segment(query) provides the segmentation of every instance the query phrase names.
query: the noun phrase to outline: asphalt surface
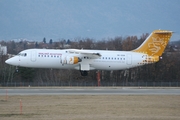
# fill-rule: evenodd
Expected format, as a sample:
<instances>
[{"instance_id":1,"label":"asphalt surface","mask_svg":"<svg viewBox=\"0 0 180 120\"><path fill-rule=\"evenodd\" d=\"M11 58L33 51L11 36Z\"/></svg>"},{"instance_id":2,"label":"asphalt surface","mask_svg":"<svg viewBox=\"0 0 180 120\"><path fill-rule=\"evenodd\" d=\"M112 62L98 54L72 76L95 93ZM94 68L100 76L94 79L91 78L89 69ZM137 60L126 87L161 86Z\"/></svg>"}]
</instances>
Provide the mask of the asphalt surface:
<instances>
[{"instance_id":1,"label":"asphalt surface","mask_svg":"<svg viewBox=\"0 0 180 120\"><path fill-rule=\"evenodd\" d=\"M16 89L10 88L1 88L0 91L0 95L36 95L180 95L180 89L176 88L168 89L170 88L154 88L150 89L146 88L42 88L14 88Z\"/></svg>"}]
</instances>

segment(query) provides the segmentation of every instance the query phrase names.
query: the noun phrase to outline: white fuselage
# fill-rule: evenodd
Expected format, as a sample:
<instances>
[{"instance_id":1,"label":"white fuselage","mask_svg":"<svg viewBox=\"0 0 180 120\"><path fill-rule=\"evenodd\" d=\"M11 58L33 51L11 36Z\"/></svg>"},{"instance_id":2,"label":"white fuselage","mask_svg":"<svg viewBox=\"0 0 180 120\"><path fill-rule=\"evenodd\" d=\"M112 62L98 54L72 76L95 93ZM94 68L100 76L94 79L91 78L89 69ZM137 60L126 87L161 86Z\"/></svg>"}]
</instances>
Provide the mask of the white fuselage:
<instances>
[{"instance_id":1,"label":"white fuselage","mask_svg":"<svg viewBox=\"0 0 180 120\"><path fill-rule=\"evenodd\" d=\"M60 50L50 49L29 49L21 52L19 54L12 58L6 61L8 63L12 65L25 67L40 68L48 68L65 69L69 69L86 70L84 71L93 70L119 70L128 69L133 67L140 66L145 64L144 61L148 58L147 54L140 53L129 51L119 51L99 50L82 50L93 53L98 53L102 56L97 57L93 57L92 55L87 54L75 53L69 52L69 49ZM68 56L73 57L75 56L81 59L81 61L77 63L73 64L63 64L62 60L64 56Z\"/></svg>"}]
</instances>

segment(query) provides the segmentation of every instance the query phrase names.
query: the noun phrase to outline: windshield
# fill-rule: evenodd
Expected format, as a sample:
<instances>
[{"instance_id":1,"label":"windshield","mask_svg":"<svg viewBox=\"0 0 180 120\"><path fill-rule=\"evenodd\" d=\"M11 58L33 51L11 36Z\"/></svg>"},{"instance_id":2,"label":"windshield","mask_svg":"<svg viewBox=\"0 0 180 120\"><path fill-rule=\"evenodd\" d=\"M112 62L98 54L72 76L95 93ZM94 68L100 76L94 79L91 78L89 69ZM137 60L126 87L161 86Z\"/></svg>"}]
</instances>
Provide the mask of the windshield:
<instances>
[{"instance_id":1,"label":"windshield","mask_svg":"<svg viewBox=\"0 0 180 120\"><path fill-rule=\"evenodd\" d=\"M27 53L18 53L17 56L27 56Z\"/></svg>"}]
</instances>

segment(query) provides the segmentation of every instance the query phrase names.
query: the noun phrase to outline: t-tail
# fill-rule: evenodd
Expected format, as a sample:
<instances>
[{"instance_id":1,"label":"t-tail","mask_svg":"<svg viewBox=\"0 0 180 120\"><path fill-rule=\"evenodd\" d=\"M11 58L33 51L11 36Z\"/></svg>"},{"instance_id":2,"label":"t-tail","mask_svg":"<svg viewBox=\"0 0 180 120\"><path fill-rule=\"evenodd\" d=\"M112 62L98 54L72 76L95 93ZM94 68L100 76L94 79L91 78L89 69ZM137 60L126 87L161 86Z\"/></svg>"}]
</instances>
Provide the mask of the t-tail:
<instances>
[{"instance_id":1,"label":"t-tail","mask_svg":"<svg viewBox=\"0 0 180 120\"><path fill-rule=\"evenodd\" d=\"M171 37L173 32L172 31L162 30L154 30L149 36L137 49L133 50L133 52L137 52L147 54L148 56L147 60L149 64L150 61L151 62L155 62L159 61L159 57L161 56L165 49Z\"/></svg>"}]
</instances>

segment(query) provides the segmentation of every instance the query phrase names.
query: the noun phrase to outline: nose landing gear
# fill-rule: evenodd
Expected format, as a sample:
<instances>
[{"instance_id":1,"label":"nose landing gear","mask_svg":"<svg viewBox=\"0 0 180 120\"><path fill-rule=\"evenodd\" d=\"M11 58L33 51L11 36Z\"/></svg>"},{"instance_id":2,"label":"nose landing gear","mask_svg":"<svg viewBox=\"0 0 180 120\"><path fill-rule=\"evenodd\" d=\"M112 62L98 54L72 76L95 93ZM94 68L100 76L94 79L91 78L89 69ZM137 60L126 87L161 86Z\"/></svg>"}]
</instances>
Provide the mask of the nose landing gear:
<instances>
[{"instance_id":1,"label":"nose landing gear","mask_svg":"<svg viewBox=\"0 0 180 120\"><path fill-rule=\"evenodd\" d=\"M15 71L17 74L19 70L17 66L16 67Z\"/></svg>"}]
</instances>

